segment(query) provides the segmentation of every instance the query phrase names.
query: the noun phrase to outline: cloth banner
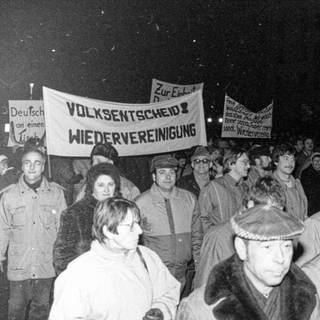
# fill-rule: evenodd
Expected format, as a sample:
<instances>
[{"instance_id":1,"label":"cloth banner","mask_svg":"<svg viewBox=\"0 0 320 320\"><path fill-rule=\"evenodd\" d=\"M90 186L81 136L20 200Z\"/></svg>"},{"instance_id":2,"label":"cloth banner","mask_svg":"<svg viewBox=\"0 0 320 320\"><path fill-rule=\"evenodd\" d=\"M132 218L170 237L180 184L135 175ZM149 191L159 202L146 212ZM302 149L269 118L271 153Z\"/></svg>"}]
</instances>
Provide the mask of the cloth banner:
<instances>
[{"instance_id":1,"label":"cloth banner","mask_svg":"<svg viewBox=\"0 0 320 320\"><path fill-rule=\"evenodd\" d=\"M202 96L201 90L186 96L171 100L152 104L123 104L98 100L72 95L43 87L44 107L45 111L47 148L49 154L61 156L78 156L86 157L90 155L93 145L99 142L109 142L113 144L120 156L126 156L150 154L176 151L198 145L206 145L206 135Z\"/></svg>"},{"instance_id":2,"label":"cloth banner","mask_svg":"<svg viewBox=\"0 0 320 320\"><path fill-rule=\"evenodd\" d=\"M190 85L182 85L169 83L165 82L155 79L153 79L152 82L152 86L150 99L150 103L158 102L167 100L183 96L189 94L198 90L203 90L203 83L194 84Z\"/></svg>"},{"instance_id":3,"label":"cloth banner","mask_svg":"<svg viewBox=\"0 0 320 320\"><path fill-rule=\"evenodd\" d=\"M238 138L265 138L267 139L271 137L272 124L273 102L265 108L256 113L252 112L236 101L226 95L225 98L222 131L221 137Z\"/></svg>"},{"instance_id":4,"label":"cloth banner","mask_svg":"<svg viewBox=\"0 0 320 320\"><path fill-rule=\"evenodd\" d=\"M12 146L18 143L23 145L29 138L34 137L43 138L45 131L44 107L42 100L9 100L9 119L11 127L11 131L14 137L9 137L8 146Z\"/></svg>"}]
</instances>

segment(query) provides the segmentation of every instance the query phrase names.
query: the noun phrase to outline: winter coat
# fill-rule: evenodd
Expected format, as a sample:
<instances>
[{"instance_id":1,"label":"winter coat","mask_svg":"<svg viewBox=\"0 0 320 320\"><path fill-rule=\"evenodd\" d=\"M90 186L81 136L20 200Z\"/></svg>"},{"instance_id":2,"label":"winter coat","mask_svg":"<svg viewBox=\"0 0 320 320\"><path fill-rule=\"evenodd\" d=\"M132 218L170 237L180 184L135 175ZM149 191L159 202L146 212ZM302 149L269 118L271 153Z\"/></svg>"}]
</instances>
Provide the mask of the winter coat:
<instances>
[{"instance_id":1,"label":"winter coat","mask_svg":"<svg viewBox=\"0 0 320 320\"><path fill-rule=\"evenodd\" d=\"M167 213L164 196L157 185L153 184L150 190L146 191L136 199L136 203L140 209L142 222L142 227L144 231L143 238L143 244L157 253L173 275L181 282L183 287L185 280L185 274L187 267L187 263L191 260L192 255L196 263L199 258L202 239L202 232L198 204L195 195L188 191L175 187L170 194L169 199L172 211L171 215Z\"/></svg>"},{"instance_id":2,"label":"winter coat","mask_svg":"<svg viewBox=\"0 0 320 320\"><path fill-rule=\"evenodd\" d=\"M54 243L53 256L54 266L57 273L58 274L65 270L69 262L70 262L83 253L89 250L92 240L92 229L94 209L98 201L94 197L90 195L75 203L62 213L61 217L60 226L55 244Z\"/></svg>"},{"instance_id":3,"label":"winter coat","mask_svg":"<svg viewBox=\"0 0 320 320\"><path fill-rule=\"evenodd\" d=\"M7 249L8 247L8 279L14 281L55 277L55 272L53 267L52 254L53 246L57 235L61 213L66 207L66 202L64 196L62 187L53 182L49 182L43 175L41 184L37 192L30 188L25 182L22 175L17 183L9 186L3 190L3 194L0 201L0 260L4 260Z\"/></svg>"},{"instance_id":4,"label":"winter coat","mask_svg":"<svg viewBox=\"0 0 320 320\"><path fill-rule=\"evenodd\" d=\"M287 212L300 219L304 221L307 217L308 207L308 201L300 181L299 179L295 179L292 175L290 178L291 180L292 187L290 188L283 182L275 170L272 176L280 183L285 193L285 201L286 199L285 209Z\"/></svg>"},{"instance_id":5,"label":"winter coat","mask_svg":"<svg viewBox=\"0 0 320 320\"><path fill-rule=\"evenodd\" d=\"M201 286L206 284L209 275L213 267L222 261L232 256L235 252L233 241L234 239L234 233L231 226L231 224L229 221L223 224L211 227L208 231L204 236L202 244L200 253L200 257L197 269L194 280L194 288L198 288Z\"/></svg>"},{"instance_id":6,"label":"winter coat","mask_svg":"<svg viewBox=\"0 0 320 320\"><path fill-rule=\"evenodd\" d=\"M299 239L299 254L297 258L296 262L299 266L303 266L303 265L311 260L316 256L320 254L320 211L310 217L304 221L305 228L302 234Z\"/></svg>"},{"instance_id":7,"label":"winter coat","mask_svg":"<svg viewBox=\"0 0 320 320\"><path fill-rule=\"evenodd\" d=\"M306 196L308 200L308 216L310 216L319 211L320 211L320 200L319 202L320 196L320 171L315 170L311 164L309 167L302 172L301 177L301 183L305 192Z\"/></svg>"},{"instance_id":8,"label":"winter coat","mask_svg":"<svg viewBox=\"0 0 320 320\"><path fill-rule=\"evenodd\" d=\"M179 179L176 184L177 187L187 190L191 192L196 195L197 199L199 198L200 190L200 188L197 182L193 173L190 175L184 176ZM210 177L210 181L214 179ZM209 184L209 181L208 182Z\"/></svg>"},{"instance_id":9,"label":"winter coat","mask_svg":"<svg viewBox=\"0 0 320 320\"><path fill-rule=\"evenodd\" d=\"M160 309L164 316L164 320L174 320L180 292L180 286L156 254L146 247L139 246L145 265L136 250L129 252L114 252L101 245L97 241L93 241L91 250L74 260L58 278L55 283L54 300L50 314L49 320L64 320L83 319L106 320L141 320L149 309L154 308Z\"/></svg>"},{"instance_id":10,"label":"winter coat","mask_svg":"<svg viewBox=\"0 0 320 320\"><path fill-rule=\"evenodd\" d=\"M211 226L217 225L228 221L242 206L244 197L245 197L248 191L248 187L242 180L238 181L232 178L228 173L223 176L213 180L202 189L200 193L199 200L201 214L201 218L204 232L206 233Z\"/></svg>"},{"instance_id":11,"label":"winter coat","mask_svg":"<svg viewBox=\"0 0 320 320\"><path fill-rule=\"evenodd\" d=\"M215 266L210 275L207 285L196 290L188 297L181 302L176 320L223 320L227 319L234 320L264 320L268 318L262 310L261 310L246 281L243 281L243 270L242 262L235 254L232 257ZM319 304L319 297L317 293L316 288L304 272L297 265L292 264L290 269L280 286L281 320L313 320L320 319Z\"/></svg>"}]
</instances>

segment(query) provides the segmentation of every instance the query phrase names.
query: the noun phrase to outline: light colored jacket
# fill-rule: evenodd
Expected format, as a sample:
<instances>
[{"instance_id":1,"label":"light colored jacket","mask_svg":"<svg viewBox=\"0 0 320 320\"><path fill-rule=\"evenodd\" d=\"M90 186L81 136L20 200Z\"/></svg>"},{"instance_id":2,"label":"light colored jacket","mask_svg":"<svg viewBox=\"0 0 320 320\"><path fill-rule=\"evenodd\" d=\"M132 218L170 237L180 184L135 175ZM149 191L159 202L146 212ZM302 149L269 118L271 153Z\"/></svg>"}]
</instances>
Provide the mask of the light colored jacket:
<instances>
[{"instance_id":1,"label":"light colored jacket","mask_svg":"<svg viewBox=\"0 0 320 320\"><path fill-rule=\"evenodd\" d=\"M295 179L292 175L290 178L292 186L290 189L287 185L283 182L279 176L276 171L273 174L273 176L281 185L285 193L286 203L285 207L285 211L302 220L303 222L307 218L308 208L308 203L307 198L304 191L301 183L299 179Z\"/></svg>"},{"instance_id":2,"label":"light colored jacket","mask_svg":"<svg viewBox=\"0 0 320 320\"><path fill-rule=\"evenodd\" d=\"M301 253L297 259L295 263L301 267L306 263L313 259L315 257L320 254L320 211L305 220L304 225L305 223L305 228L302 234L299 239L299 244L301 247Z\"/></svg>"},{"instance_id":3,"label":"light colored jacket","mask_svg":"<svg viewBox=\"0 0 320 320\"><path fill-rule=\"evenodd\" d=\"M53 266L52 255L53 245L55 241L59 224L61 211L66 208L66 204L62 187L53 182L50 182L43 176L41 184L37 193L33 190L25 183L22 175L17 184L13 184L3 190L3 194L0 201L0 261L5 260L6 251L8 247L8 279L14 281L33 279L55 277L55 272Z\"/></svg>"},{"instance_id":4,"label":"light colored jacket","mask_svg":"<svg viewBox=\"0 0 320 320\"><path fill-rule=\"evenodd\" d=\"M186 190L175 187L170 194L169 198L172 214L171 216L167 213L164 196L157 185L153 184L151 188L138 197L136 201L141 213L142 225L144 232L143 237L144 245L150 248L156 252L175 277L184 285L187 264L193 257L196 262L199 258L202 239L202 231L198 203L195 195Z\"/></svg>"},{"instance_id":5,"label":"light colored jacket","mask_svg":"<svg viewBox=\"0 0 320 320\"><path fill-rule=\"evenodd\" d=\"M83 319L106 320L141 320L149 309L154 308L160 309L164 316L164 320L174 320L179 299L180 289L179 282L173 277L157 255L146 247L138 246L146 264L146 268L136 250L127 254L120 252L115 253L102 246L97 241L93 241L90 251L77 258L70 263L65 271L60 274L55 283L54 294L54 300L50 314L49 320L68 320Z\"/></svg>"},{"instance_id":6,"label":"light colored jacket","mask_svg":"<svg viewBox=\"0 0 320 320\"><path fill-rule=\"evenodd\" d=\"M238 181L232 178L230 174L226 173L224 176L213 180L204 187L200 192L199 201L201 214L201 218L204 232L206 233L210 227L216 225L229 221L232 216L242 207L243 200L248 190L248 186L242 180Z\"/></svg>"}]
</instances>

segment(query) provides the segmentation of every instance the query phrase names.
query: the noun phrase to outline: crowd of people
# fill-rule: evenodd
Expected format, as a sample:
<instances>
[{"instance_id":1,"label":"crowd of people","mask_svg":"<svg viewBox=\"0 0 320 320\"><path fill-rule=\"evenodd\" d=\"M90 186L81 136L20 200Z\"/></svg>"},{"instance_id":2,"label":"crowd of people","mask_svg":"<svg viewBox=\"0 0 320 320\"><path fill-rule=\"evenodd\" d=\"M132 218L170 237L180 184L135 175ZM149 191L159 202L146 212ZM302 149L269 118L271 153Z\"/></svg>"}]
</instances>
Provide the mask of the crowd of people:
<instances>
[{"instance_id":1,"label":"crowd of people","mask_svg":"<svg viewBox=\"0 0 320 320\"><path fill-rule=\"evenodd\" d=\"M310 136L278 143L218 139L205 146L199 146L175 153L150 156L150 160L139 163L149 171L150 185L138 186L127 178L117 151L111 144L96 144L87 159L46 156L44 145L33 139L14 154L7 149L0 150L0 270L6 271L10 286L10 295L8 303L8 320L41 319L59 320L88 319L176 320L237 319L306 320L320 319L320 203L320 151Z\"/></svg>"}]
</instances>

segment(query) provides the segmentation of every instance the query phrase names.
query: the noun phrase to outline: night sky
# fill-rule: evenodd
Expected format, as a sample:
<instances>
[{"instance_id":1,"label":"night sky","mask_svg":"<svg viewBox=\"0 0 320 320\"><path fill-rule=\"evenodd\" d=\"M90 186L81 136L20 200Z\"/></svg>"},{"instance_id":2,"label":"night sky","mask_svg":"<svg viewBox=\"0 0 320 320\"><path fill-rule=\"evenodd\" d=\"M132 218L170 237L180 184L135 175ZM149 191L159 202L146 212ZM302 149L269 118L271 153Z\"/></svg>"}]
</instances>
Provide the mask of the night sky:
<instances>
[{"instance_id":1,"label":"night sky","mask_svg":"<svg viewBox=\"0 0 320 320\"><path fill-rule=\"evenodd\" d=\"M35 83L33 99L42 98L42 85L73 94L111 101L134 103L148 103L152 78L175 83L186 84L204 82L204 98L206 114L215 117L222 115L224 92L254 111L264 108L273 100L275 104L274 126L279 128L295 126L299 128L310 127L310 121L317 119L320 106L319 84L320 22L320 7L317 1L226 1L121 1L74 0L62 1L2 1L0 7L1 16L0 23L0 104L7 105L7 99L29 99L29 82Z\"/></svg>"}]
</instances>

